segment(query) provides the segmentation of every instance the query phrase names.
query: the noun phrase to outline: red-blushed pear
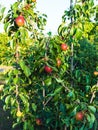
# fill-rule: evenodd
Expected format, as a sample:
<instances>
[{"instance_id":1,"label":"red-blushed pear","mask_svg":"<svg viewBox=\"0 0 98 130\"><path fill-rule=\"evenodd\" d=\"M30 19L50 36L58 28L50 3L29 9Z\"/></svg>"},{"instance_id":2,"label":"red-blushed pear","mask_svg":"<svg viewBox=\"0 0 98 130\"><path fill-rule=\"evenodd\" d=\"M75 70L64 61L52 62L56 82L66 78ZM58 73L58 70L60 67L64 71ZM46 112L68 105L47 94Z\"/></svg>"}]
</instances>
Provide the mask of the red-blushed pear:
<instances>
[{"instance_id":1,"label":"red-blushed pear","mask_svg":"<svg viewBox=\"0 0 98 130\"><path fill-rule=\"evenodd\" d=\"M18 16L15 20L16 25L19 27L23 26L25 23L25 21L24 16L20 15L21 16Z\"/></svg>"},{"instance_id":2,"label":"red-blushed pear","mask_svg":"<svg viewBox=\"0 0 98 130\"><path fill-rule=\"evenodd\" d=\"M59 66L60 68L61 62L61 61L58 57L56 60L57 64L56 62L58 68Z\"/></svg>"},{"instance_id":3,"label":"red-blushed pear","mask_svg":"<svg viewBox=\"0 0 98 130\"><path fill-rule=\"evenodd\" d=\"M68 45L64 43L61 44L61 49L62 51L66 51L68 49Z\"/></svg>"},{"instance_id":4,"label":"red-blushed pear","mask_svg":"<svg viewBox=\"0 0 98 130\"><path fill-rule=\"evenodd\" d=\"M52 68L46 65L44 68L45 72L50 73L52 72Z\"/></svg>"},{"instance_id":5,"label":"red-blushed pear","mask_svg":"<svg viewBox=\"0 0 98 130\"><path fill-rule=\"evenodd\" d=\"M84 114L81 110L80 112L77 112L75 116L76 120L78 121L82 121L84 118Z\"/></svg>"},{"instance_id":6,"label":"red-blushed pear","mask_svg":"<svg viewBox=\"0 0 98 130\"><path fill-rule=\"evenodd\" d=\"M42 125L42 120L40 118L36 118L36 124L38 125Z\"/></svg>"}]
</instances>

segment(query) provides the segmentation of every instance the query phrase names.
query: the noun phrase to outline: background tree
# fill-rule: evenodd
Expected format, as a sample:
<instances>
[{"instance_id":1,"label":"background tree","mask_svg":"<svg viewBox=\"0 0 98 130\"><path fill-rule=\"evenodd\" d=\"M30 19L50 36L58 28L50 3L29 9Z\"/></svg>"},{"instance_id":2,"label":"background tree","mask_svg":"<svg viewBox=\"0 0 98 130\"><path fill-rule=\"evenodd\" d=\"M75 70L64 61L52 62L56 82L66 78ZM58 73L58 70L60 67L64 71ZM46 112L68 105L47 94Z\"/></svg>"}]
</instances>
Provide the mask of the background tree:
<instances>
[{"instance_id":1,"label":"background tree","mask_svg":"<svg viewBox=\"0 0 98 130\"><path fill-rule=\"evenodd\" d=\"M59 27L58 29L58 33L65 42L67 42L71 49L71 52L72 54L69 60L69 65L70 63L71 68L69 71L69 72L71 75L69 79L69 83L71 80L71 84L74 88L78 93L78 94L77 98L80 103L79 103L83 108L80 107L80 110L82 109L89 105L89 102L94 105L95 107L97 103L93 102L90 100L91 96L91 91L93 88L91 86L97 83L97 79L94 75L94 71L97 70L98 63L97 58L98 60L97 46L97 42L95 39L97 38L94 38L97 32L96 31L97 27L96 16L97 10L97 6L94 5L94 2L89 0L90 1L83 1L83 3L82 3L79 1L77 1L73 7L71 6L70 10L65 11L64 15L62 17L62 23ZM81 122L79 126L79 123L77 128L73 125L73 121L72 123L72 128L75 129L79 128L84 129L86 129L85 123L83 124ZM92 116L87 111L86 116L88 122L92 120L92 119L88 118ZM86 123L90 125L88 127L89 129L93 126L88 123ZM96 98L95 100L97 101L97 95L96 93ZM77 108L76 107L76 111L79 111ZM93 123L90 122L92 125L94 122ZM87 104L84 103L88 102ZM95 33L93 32L94 30L95 32ZM95 125L94 125L95 127L97 126ZM70 22L71 19L71 24ZM72 68L73 65L73 70ZM97 92L97 87L96 90Z\"/></svg>"}]
</instances>

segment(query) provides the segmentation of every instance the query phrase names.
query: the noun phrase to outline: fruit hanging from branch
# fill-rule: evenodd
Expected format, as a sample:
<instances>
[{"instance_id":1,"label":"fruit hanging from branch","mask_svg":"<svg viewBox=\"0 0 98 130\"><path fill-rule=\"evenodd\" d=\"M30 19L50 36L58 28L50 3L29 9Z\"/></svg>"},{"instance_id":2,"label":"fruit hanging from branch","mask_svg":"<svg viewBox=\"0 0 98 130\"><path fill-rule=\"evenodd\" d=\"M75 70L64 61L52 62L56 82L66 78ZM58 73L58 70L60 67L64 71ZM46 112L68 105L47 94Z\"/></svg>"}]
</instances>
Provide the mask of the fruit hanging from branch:
<instances>
[{"instance_id":1,"label":"fruit hanging from branch","mask_svg":"<svg viewBox=\"0 0 98 130\"><path fill-rule=\"evenodd\" d=\"M77 112L75 116L76 120L78 121L82 121L84 118L84 114L81 110L80 112Z\"/></svg>"},{"instance_id":2,"label":"fruit hanging from branch","mask_svg":"<svg viewBox=\"0 0 98 130\"><path fill-rule=\"evenodd\" d=\"M42 125L42 120L40 118L36 118L36 124L38 125Z\"/></svg>"},{"instance_id":3,"label":"fruit hanging from branch","mask_svg":"<svg viewBox=\"0 0 98 130\"><path fill-rule=\"evenodd\" d=\"M68 49L68 45L64 43L61 44L61 49L62 51L66 51Z\"/></svg>"},{"instance_id":4,"label":"fruit hanging from branch","mask_svg":"<svg viewBox=\"0 0 98 130\"><path fill-rule=\"evenodd\" d=\"M15 20L16 25L19 27L23 26L25 23L25 21L24 16L20 15L21 16L18 16Z\"/></svg>"},{"instance_id":5,"label":"fruit hanging from branch","mask_svg":"<svg viewBox=\"0 0 98 130\"><path fill-rule=\"evenodd\" d=\"M52 68L46 65L44 68L45 72L50 73L52 72Z\"/></svg>"},{"instance_id":6,"label":"fruit hanging from branch","mask_svg":"<svg viewBox=\"0 0 98 130\"><path fill-rule=\"evenodd\" d=\"M60 68L61 62L61 61L58 57L56 60L57 64L56 62L58 68L59 66Z\"/></svg>"}]
</instances>

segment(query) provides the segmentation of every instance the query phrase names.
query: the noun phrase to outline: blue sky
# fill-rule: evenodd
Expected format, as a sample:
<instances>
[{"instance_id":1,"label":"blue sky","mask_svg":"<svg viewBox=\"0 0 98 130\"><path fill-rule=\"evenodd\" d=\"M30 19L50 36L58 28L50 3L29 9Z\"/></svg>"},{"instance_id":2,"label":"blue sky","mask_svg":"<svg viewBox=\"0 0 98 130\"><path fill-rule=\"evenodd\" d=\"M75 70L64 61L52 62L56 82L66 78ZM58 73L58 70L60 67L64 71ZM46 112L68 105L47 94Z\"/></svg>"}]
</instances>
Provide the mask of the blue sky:
<instances>
[{"instance_id":1,"label":"blue sky","mask_svg":"<svg viewBox=\"0 0 98 130\"><path fill-rule=\"evenodd\" d=\"M41 12L42 13L43 13L47 14L48 18L47 19L47 24L45 29L47 30L45 32L51 31L54 35L57 31L57 29L61 22L61 18L64 13L64 9L65 11L68 7L69 9L70 0L36 0L37 2L37 10ZM0 0L0 4L7 7L8 8L11 6L9 5L13 3L18 0L8 0L10 1L4 0ZM98 2L97 0L94 1L97 1L96 3L98 4Z\"/></svg>"}]
</instances>

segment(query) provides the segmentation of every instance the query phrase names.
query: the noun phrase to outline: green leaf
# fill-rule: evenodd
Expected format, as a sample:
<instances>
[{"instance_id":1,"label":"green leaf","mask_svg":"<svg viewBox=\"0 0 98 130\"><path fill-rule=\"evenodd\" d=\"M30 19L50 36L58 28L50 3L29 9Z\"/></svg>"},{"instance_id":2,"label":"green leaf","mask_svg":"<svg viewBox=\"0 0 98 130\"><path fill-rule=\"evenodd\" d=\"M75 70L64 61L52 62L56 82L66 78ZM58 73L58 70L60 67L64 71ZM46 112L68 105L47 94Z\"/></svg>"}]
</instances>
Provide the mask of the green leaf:
<instances>
[{"instance_id":1,"label":"green leaf","mask_svg":"<svg viewBox=\"0 0 98 130\"><path fill-rule=\"evenodd\" d=\"M11 98L11 105L14 106L16 102L16 98L12 99L14 98Z\"/></svg>"},{"instance_id":2,"label":"green leaf","mask_svg":"<svg viewBox=\"0 0 98 130\"><path fill-rule=\"evenodd\" d=\"M89 84L90 83L90 79L89 75L86 75L86 83Z\"/></svg>"},{"instance_id":3,"label":"green leaf","mask_svg":"<svg viewBox=\"0 0 98 130\"><path fill-rule=\"evenodd\" d=\"M59 93L62 89L62 87L58 87L60 88L56 88L54 91L54 93L51 93L47 95L49 96L54 96Z\"/></svg>"},{"instance_id":4,"label":"green leaf","mask_svg":"<svg viewBox=\"0 0 98 130\"><path fill-rule=\"evenodd\" d=\"M18 123L14 123L12 126L12 128L14 128L20 124Z\"/></svg>"},{"instance_id":5,"label":"green leaf","mask_svg":"<svg viewBox=\"0 0 98 130\"><path fill-rule=\"evenodd\" d=\"M89 124L89 128L92 128L94 124L95 120L96 119L94 114L90 113L91 114L86 114L86 117Z\"/></svg>"},{"instance_id":6,"label":"green leaf","mask_svg":"<svg viewBox=\"0 0 98 130\"><path fill-rule=\"evenodd\" d=\"M89 114L86 114L87 121L90 122L91 118Z\"/></svg>"},{"instance_id":7,"label":"green leaf","mask_svg":"<svg viewBox=\"0 0 98 130\"><path fill-rule=\"evenodd\" d=\"M89 108L91 112L95 113L96 112L96 108L93 106L88 106L88 108Z\"/></svg>"},{"instance_id":8,"label":"green leaf","mask_svg":"<svg viewBox=\"0 0 98 130\"><path fill-rule=\"evenodd\" d=\"M9 104L11 97L11 95L8 95L5 99L5 103L8 104Z\"/></svg>"},{"instance_id":9,"label":"green leaf","mask_svg":"<svg viewBox=\"0 0 98 130\"><path fill-rule=\"evenodd\" d=\"M59 78L55 78L58 83L61 83L65 81L63 80L62 80Z\"/></svg>"},{"instance_id":10,"label":"green leaf","mask_svg":"<svg viewBox=\"0 0 98 130\"><path fill-rule=\"evenodd\" d=\"M86 92L88 92L90 90L91 86L87 85L86 88Z\"/></svg>"},{"instance_id":11,"label":"green leaf","mask_svg":"<svg viewBox=\"0 0 98 130\"><path fill-rule=\"evenodd\" d=\"M60 106L60 111L65 114L65 108L64 104L61 103Z\"/></svg>"},{"instance_id":12,"label":"green leaf","mask_svg":"<svg viewBox=\"0 0 98 130\"><path fill-rule=\"evenodd\" d=\"M24 130L27 130L28 128L28 123L29 122L25 121L23 127Z\"/></svg>"},{"instance_id":13,"label":"green leaf","mask_svg":"<svg viewBox=\"0 0 98 130\"><path fill-rule=\"evenodd\" d=\"M85 32L90 32L94 27L93 23L89 22L85 22L84 26Z\"/></svg>"},{"instance_id":14,"label":"green leaf","mask_svg":"<svg viewBox=\"0 0 98 130\"><path fill-rule=\"evenodd\" d=\"M76 127L73 129L78 130L78 128ZM71 127L71 129L72 129L72 128Z\"/></svg>"},{"instance_id":15,"label":"green leaf","mask_svg":"<svg viewBox=\"0 0 98 130\"><path fill-rule=\"evenodd\" d=\"M77 29L73 26L72 27L70 31L70 33L72 36L75 35Z\"/></svg>"},{"instance_id":16,"label":"green leaf","mask_svg":"<svg viewBox=\"0 0 98 130\"><path fill-rule=\"evenodd\" d=\"M71 98L71 96L74 100L75 96L74 91L70 91L67 95L68 98Z\"/></svg>"},{"instance_id":17,"label":"green leaf","mask_svg":"<svg viewBox=\"0 0 98 130\"><path fill-rule=\"evenodd\" d=\"M46 123L47 124L49 124L50 123L52 119L51 118L47 118Z\"/></svg>"},{"instance_id":18,"label":"green leaf","mask_svg":"<svg viewBox=\"0 0 98 130\"><path fill-rule=\"evenodd\" d=\"M30 106L28 99L29 98L25 95L22 94L24 93L20 93L19 96L22 101L24 105L25 111L28 112L29 110L29 104Z\"/></svg>"},{"instance_id":19,"label":"green leaf","mask_svg":"<svg viewBox=\"0 0 98 130\"><path fill-rule=\"evenodd\" d=\"M94 114L90 113L91 118L90 123L90 128L92 128L94 124L95 120L96 119Z\"/></svg>"},{"instance_id":20,"label":"green leaf","mask_svg":"<svg viewBox=\"0 0 98 130\"><path fill-rule=\"evenodd\" d=\"M58 34L62 36L63 29L64 31L66 29L65 24L66 23L62 23L58 28ZM64 28L65 28L65 29L64 30Z\"/></svg>"},{"instance_id":21,"label":"green leaf","mask_svg":"<svg viewBox=\"0 0 98 130\"><path fill-rule=\"evenodd\" d=\"M35 103L32 103L32 108L36 113L37 107Z\"/></svg>"},{"instance_id":22,"label":"green leaf","mask_svg":"<svg viewBox=\"0 0 98 130\"><path fill-rule=\"evenodd\" d=\"M26 65L24 69L24 73L28 78L31 74L31 71L30 70Z\"/></svg>"},{"instance_id":23,"label":"green leaf","mask_svg":"<svg viewBox=\"0 0 98 130\"><path fill-rule=\"evenodd\" d=\"M9 22L8 22L4 24L4 29L6 33L8 26L11 24Z\"/></svg>"},{"instance_id":24,"label":"green leaf","mask_svg":"<svg viewBox=\"0 0 98 130\"><path fill-rule=\"evenodd\" d=\"M48 78L44 81L46 86L50 86L52 83L52 79L50 78Z\"/></svg>"},{"instance_id":25,"label":"green leaf","mask_svg":"<svg viewBox=\"0 0 98 130\"><path fill-rule=\"evenodd\" d=\"M28 100L26 96L21 93L19 95L24 104L28 102Z\"/></svg>"},{"instance_id":26,"label":"green leaf","mask_svg":"<svg viewBox=\"0 0 98 130\"><path fill-rule=\"evenodd\" d=\"M75 38L78 40L82 37L82 31L79 29L76 30Z\"/></svg>"},{"instance_id":27,"label":"green leaf","mask_svg":"<svg viewBox=\"0 0 98 130\"><path fill-rule=\"evenodd\" d=\"M78 130L88 130L88 129L85 125L85 124Z\"/></svg>"},{"instance_id":28,"label":"green leaf","mask_svg":"<svg viewBox=\"0 0 98 130\"><path fill-rule=\"evenodd\" d=\"M17 77L16 76L13 80L14 84L17 84L19 82L19 78Z\"/></svg>"},{"instance_id":29,"label":"green leaf","mask_svg":"<svg viewBox=\"0 0 98 130\"><path fill-rule=\"evenodd\" d=\"M21 68L22 68L23 71L25 67L25 63L22 59L19 63Z\"/></svg>"},{"instance_id":30,"label":"green leaf","mask_svg":"<svg viewBox=\"0 0 98 130\"><path fill-rule=\"evenodd\" d=\"M6 8L4 6L1 10L2 15L3 14Z\"/></svg>"},{"instance_id":31,"label":"green leaf","mask_svg":"<svg viewBox=\"0 0 98 130\"><path fill-rule=\"evenodd\" d=\"M84 130L85 126L84 124L79 130Z\"/></svg>"},{"instance_id":32,"label":"green leaf","mask_svg":"<svg viewBox=\"0 0 98 130\"><path fill-rule=\"evenodd\" d=\"M19 63L21 68L22 68L23 71L26 76L29 77L31 74L31 72L28 66L26 66L24 61L22 59Z\"/></svg>"},{"instance_id":33,"label":"green leaf","mask_svg":"<svg viewBox=\"0 0 98 130\"><path fill-rule=\"evenodd\" d=\"M60 93L62 89L62 87L60 87L56 89L55 88L54 95Z\"/></svg>"},{"instance_id":34,"label":"green leaf","mask_svg":"<svg viewBox=\"0 0 98 130\"><path fill-rule=\"evenodd\" d=\"M30 120L27 121L25 121L23 126L23 130L34 130L33 124L32 126Z\"/></svg>"},{"instance_id":35,"label":"green leaf","mask_svg":"<svg viewBox=\"0 0 98 130\"><path fill-rule=\"evenodd\" d=\"M77 106L73 108L70 114L72 116L76 114L78 106Z\"/></svg>"}]
</instances>

